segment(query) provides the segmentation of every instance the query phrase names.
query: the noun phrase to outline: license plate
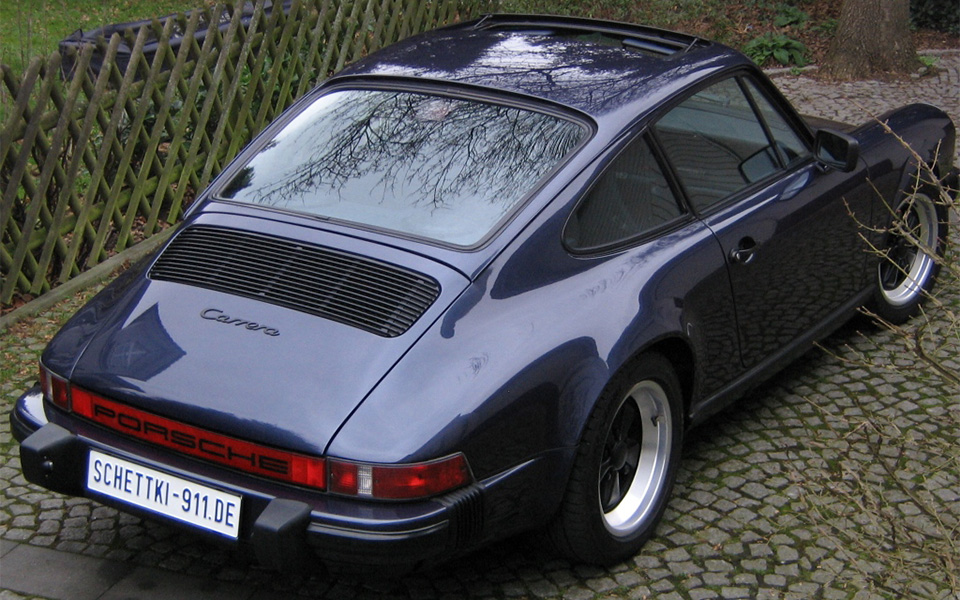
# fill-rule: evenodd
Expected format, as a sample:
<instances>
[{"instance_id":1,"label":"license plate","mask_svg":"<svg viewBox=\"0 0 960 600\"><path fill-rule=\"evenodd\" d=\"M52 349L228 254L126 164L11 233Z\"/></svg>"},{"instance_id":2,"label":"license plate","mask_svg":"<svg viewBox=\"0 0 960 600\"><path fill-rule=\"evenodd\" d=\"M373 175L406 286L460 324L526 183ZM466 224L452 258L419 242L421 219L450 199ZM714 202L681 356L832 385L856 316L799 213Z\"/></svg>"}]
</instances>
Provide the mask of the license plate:
<instances>
[{"instance_id":1,"label":"license plate","mask_svg":"<svg viewBox=\"0 0 960 600\"><path fill-rule=\"evenodd\" d=\"M234 539L238 538L241 497L149 468L139 464L91 450L88 458L87 489L110 497Z\"/></svg>"}]
</instances>

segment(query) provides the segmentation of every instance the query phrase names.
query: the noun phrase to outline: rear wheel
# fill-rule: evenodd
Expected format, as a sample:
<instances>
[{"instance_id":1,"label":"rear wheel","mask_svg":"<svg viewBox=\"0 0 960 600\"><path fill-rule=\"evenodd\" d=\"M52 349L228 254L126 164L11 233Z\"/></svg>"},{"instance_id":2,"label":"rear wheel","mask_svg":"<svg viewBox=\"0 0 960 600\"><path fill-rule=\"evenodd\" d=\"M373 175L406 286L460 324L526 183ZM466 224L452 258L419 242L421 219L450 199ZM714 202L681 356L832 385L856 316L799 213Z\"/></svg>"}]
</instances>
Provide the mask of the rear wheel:
<instances>
[{"instance_id":1,"label":"rear wheel","mask_svg":"<svg viewBox=\"0 0 960 600\"><path fill-rule=\"evenodd\" d=\"M916 314L927 293L932 287L939 269L937 261L944 253L947 231L945 207L933 200L938 196L935 191L923 188L906 195L897 208L895 222L890 232L884 256L878 266L878 284L871 307L881 318L894 323L901 323Z\"/></svg>"},{"instance_id":2,"label":"rear wheel","mask_svg":"<svg viewBox=\"0 0 960 600\"><path fill-rule=\"evenodd\" d=\"M560 512L551 528L551 537L560 550L578 561L606 564L622 560L636 553L653 532L666 506L675 477L682 443L683 420L679 382L669 362L658 354L648 354L641 357L614 379L603 394L589 420L579 447Z\"/></svg>"}]
</instances>

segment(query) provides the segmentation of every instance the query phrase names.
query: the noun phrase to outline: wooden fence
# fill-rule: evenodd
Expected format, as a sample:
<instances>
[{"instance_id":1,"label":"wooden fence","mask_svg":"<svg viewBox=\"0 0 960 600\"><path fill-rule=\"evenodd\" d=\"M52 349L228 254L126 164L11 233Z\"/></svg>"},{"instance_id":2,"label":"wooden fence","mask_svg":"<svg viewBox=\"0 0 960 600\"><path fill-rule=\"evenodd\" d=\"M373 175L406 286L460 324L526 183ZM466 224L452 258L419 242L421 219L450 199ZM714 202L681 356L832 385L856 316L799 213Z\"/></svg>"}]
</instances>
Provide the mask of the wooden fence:
<instances>
[{"instance_id":1,"label":"wooden fence","mask_svg":"<svg viewBox=\"0 0 960 600\"><path fill-rule=\"evenodd\" d=\"M0 143L0 221L2 228L0 304L9 305L19 295L37 295L175 222L192 200L256 133L295 99L324 78L372 50L412 34L477 15L484 0L294 0L289 10L264 10L263 0L257 1L252 16L222 5L115 35L64 59L72 67L73 77L64 81L60 74L62 56L57 53L33 61L21 77L2 64ZM116 60L120 47L130 54L127 68L121 72ZM193 35L209 23L205 36Z\"/></svg>"}]
</instances>

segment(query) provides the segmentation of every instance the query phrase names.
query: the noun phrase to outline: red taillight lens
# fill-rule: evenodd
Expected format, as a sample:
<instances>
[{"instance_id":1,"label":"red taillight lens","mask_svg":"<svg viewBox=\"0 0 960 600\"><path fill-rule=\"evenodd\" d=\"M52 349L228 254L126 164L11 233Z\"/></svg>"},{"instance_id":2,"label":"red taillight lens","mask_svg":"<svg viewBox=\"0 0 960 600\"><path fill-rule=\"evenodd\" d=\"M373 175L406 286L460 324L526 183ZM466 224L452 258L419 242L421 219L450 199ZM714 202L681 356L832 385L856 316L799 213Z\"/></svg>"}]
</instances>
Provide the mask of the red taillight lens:
<instances>
[{"instance_id":1,"label":"red taillight lens","mask_svg":"<svg viewBox=\"0 0 960 600\"><path fill-rule=\"evenodd\" d=\"M465 456L458 454L430 462L394 465L368 464L303 455L241 440L164 418L105 398L78 387L72 387L68 381L52 373L41 365L40 378L44 396L59 407L116 431L168 449L265 477L344 495L366 498L392 500L422 499L448 492L472 482L472 476Z\"/></svg>"},{"instance_id":2,"label":"red taillight lens","mask_svg":"<svg viewBox=\"0 0 960 600\"><path fill-rule=\"evenodd\" d=\"M447 492L466 485L473 480L465 457L461 453L435 461L423 463L396 465L381 465L359 464L333 459L329 460L330 470L330 491L342 494L380 499L403 500L425 498Z\"/></svg>"},{"instance_id":3,"label":"red taillight lens","mask_svg":"<svg viewBox=\"0 0 960 600\"><path fill-rule=\"evenodd\" d=\"M363 493L359 480L360 476L359 471L360 465L356 464L339 461L329 461L330 478L329 483L329 488L331 492L348 495L365 495L369 496L371 492Z\"/></svg>"},{"instance_id":4,"label":"red taillight lens","mask_svg":"<svg viewBox=\"0 0 960 600\"><path fill-rule=\"evenodd\" d=\"M40 378L43 395L57 406L67 411L71 411L71 396L69 382L62 378L52 373L42 365L40 367Z\"/></svg>"}]
</instances>

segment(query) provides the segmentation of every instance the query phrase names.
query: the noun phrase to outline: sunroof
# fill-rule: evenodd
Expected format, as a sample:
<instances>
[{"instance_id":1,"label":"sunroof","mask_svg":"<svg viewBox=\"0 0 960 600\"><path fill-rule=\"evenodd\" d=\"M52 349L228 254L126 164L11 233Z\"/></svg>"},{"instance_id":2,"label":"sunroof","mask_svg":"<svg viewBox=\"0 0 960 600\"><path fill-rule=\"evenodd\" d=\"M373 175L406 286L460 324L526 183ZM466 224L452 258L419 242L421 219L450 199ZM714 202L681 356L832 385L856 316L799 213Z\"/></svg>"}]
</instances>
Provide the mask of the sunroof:
<instances>
[{"instance_id":1,"label":"sunroof","mask_svg":"<svg viewBox=\"0 0 960 600\"><path fill-rule=\"evenodd\" d=\"M535 18L511 20L507 15L485 18L477 24L477 28L519 31L529 35L566 37L596 44L639 51L645 54L657 56L666 56L686 51L705 42L696 37L643 26L626 25L610 23L588 23L579 19L547 18L541 19Z\"/></svg>"}]
</instances>

